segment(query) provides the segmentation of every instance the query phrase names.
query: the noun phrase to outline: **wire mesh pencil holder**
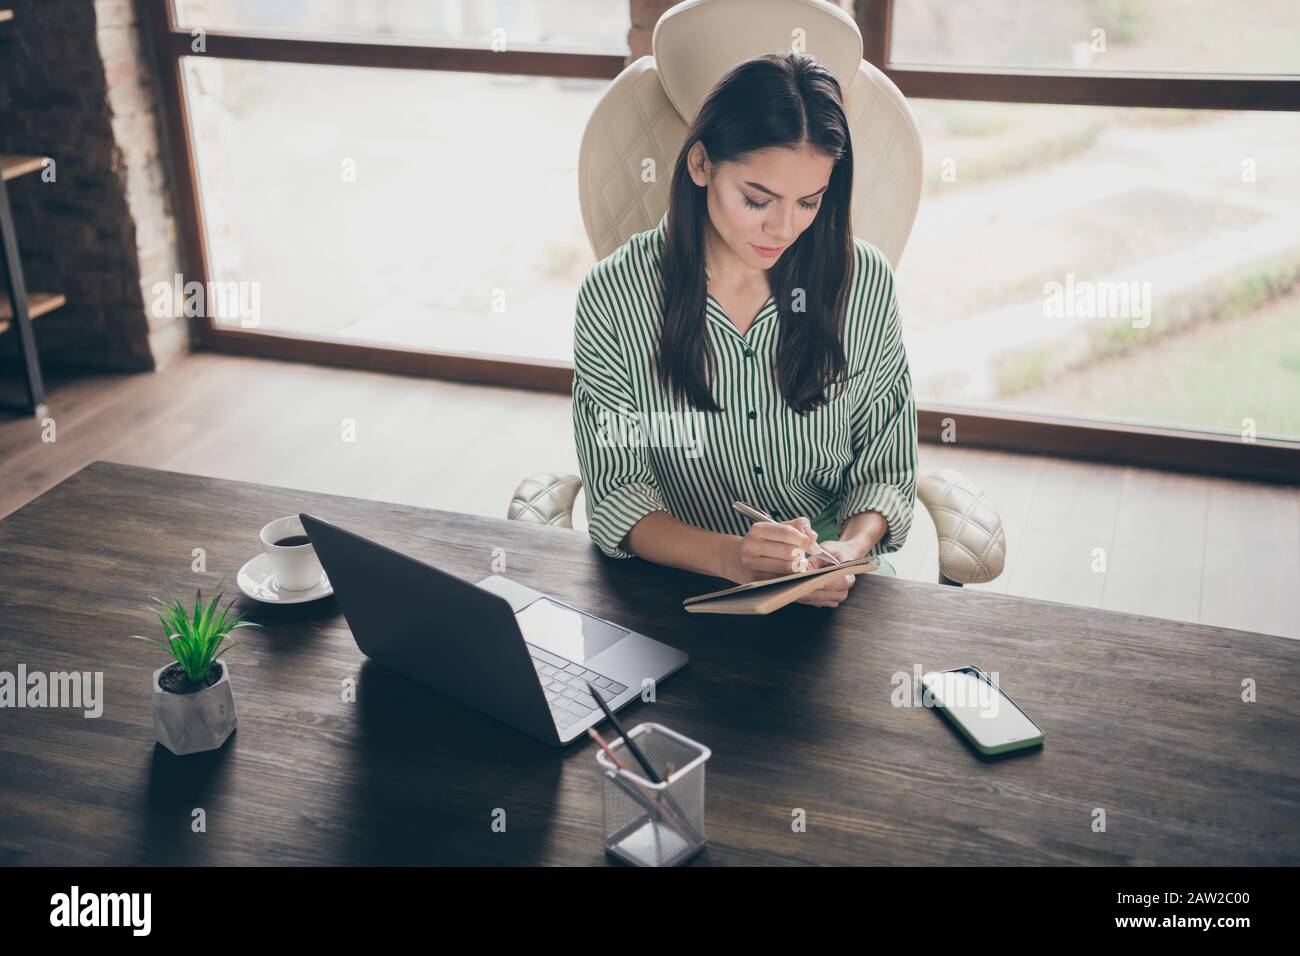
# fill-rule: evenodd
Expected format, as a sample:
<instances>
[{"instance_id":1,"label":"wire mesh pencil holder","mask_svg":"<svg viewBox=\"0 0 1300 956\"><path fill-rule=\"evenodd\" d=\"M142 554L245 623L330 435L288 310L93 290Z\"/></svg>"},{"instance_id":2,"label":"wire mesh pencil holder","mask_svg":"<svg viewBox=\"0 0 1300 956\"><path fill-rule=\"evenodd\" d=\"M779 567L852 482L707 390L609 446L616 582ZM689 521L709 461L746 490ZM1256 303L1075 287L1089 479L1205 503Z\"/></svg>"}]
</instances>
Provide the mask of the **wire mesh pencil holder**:
<instances>
[{"instance_id":1,"label":"wire mesh pencil holder","mask_svg":"<svg viewBox=\"0 0 1300 956\"><path fill-rule=\"evenodd\" d=\"M686 862L703 850L706 840L704 825L705 765L711 754L710 749L657 723L641 723L627 732L663 782L651 783L621 737L609 744L612 752L624 766L618 767L603 750L595 754L603 772L602 780L606 852L636 866L675 866Z\"/></svg>"}]
</instances>

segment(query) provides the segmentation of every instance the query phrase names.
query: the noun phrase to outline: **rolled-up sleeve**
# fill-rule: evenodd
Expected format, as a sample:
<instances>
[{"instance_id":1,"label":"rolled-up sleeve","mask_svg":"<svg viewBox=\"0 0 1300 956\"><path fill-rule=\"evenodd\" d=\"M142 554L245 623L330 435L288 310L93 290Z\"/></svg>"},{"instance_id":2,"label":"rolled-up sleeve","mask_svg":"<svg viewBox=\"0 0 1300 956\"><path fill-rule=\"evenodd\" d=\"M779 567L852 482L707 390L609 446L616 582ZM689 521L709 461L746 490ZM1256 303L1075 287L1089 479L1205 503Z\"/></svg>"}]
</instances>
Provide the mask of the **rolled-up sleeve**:
<instances>
[{"instance_id":1,"label":"rolled-up sleeve","mask_svg":"<svg viewBox=\"0 0 1300 956\"><path fill-rule=\"evenodd\" d=\"M586 494L590 538L606 556L629 559L635 555L621 546L625 536L643 517L655 511L668 511L643 443L636 439L634 400L617 331L601 298L601 282L590 274L579 289L575 320L573 398L573 422L581 476Z\"/></svg>"},{"instance_id":2,"label":"rolled-up sleeve","mask_svg":"<svg viewBox=\"0 0 1300 956\"><path fill-rule=\"evenodd\" d=\"M846 468L837 518L840 533L851 516L868 511L880 512L888 524L887 531L871 553L880 554L899 550L906 541L914 510L918 459L916 409L909 367L903 345L897 300L893 290L893 277L886 269L883 279L889 284L883 303L884 324L873 338L875 346L873 381L852 413L854 461Z\"/></svg>"}]
</instances>

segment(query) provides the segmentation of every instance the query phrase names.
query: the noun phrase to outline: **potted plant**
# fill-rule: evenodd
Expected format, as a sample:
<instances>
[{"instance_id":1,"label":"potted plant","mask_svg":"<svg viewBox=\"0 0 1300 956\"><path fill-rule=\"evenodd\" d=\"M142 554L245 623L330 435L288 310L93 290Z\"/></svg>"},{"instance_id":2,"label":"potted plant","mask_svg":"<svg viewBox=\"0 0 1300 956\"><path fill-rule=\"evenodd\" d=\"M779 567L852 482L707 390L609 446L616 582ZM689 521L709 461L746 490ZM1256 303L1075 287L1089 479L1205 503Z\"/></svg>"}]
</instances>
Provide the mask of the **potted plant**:
<instances>
[{"instance_id":1,"label":"potted plant","mask_svg":"<svg viewBox=\"0 0 1300 956\"><path fill-rule=\"evenodd\" d=\"M212 750L222 746L236 727L236 711L227 665L219 655L237 644L222 644L235 628L260 625L229 615L235 599L218 612L221 591L205 606L199 589L192 615L177 600L168 605L156 598L152 599L159 607L166 643L136 634L133 638L148 641L162 648L175 661L153 672L153 715L155 735L158 742L175 754L182 755Z\"/></svg>"}]
</instances>

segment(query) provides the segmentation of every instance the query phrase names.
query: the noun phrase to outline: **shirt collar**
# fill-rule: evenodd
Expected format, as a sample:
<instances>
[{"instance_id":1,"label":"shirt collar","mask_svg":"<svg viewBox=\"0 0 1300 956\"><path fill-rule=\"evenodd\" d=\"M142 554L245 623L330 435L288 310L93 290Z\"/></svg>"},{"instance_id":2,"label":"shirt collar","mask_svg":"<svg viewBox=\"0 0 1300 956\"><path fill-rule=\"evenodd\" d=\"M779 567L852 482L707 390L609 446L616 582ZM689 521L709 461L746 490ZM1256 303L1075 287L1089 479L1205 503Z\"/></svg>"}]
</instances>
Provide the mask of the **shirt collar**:
<instances>
[{"instance_id":1,"label":"shirt collar","mask_svg":"<svg viewBox=\"0 0 1300 956\"><path fill-rule=\"evenodd\" d=\"M773 323L778 313L773 297L769 297L745 335L741 334L732 322L728 319L718 303L710 295L706 295L706 315L709 322L717 327L722 333L738 340L749 346L765 347L770 340L766 328Z\"/></svg>"}]
</instances>

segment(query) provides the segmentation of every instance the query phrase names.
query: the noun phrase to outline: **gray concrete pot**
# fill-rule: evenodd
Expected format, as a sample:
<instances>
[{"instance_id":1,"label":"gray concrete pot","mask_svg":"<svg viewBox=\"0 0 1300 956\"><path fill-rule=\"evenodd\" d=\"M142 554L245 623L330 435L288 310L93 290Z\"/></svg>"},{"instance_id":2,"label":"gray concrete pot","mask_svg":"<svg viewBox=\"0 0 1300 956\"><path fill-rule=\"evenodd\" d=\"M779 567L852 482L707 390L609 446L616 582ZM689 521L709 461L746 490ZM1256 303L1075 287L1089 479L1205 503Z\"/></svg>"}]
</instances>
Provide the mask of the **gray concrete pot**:
<instances>
[{"instance_id":1,"label":"gray concrete pot","mask_svg":"<svg viewBox=\"0 0 1300 956\"><path fill-rule=\"evenodd\" d=\"M160 684L160 676L171 664L161 667L153 673L153 715L155 735L158 742L175 754L183 755L213 750L223 745L235 728L237 717L228 668L220 658L215 663L221 667L221 677L215 684L194 693L178 694L165 691Z\"/></svg>"}]
</instances>

